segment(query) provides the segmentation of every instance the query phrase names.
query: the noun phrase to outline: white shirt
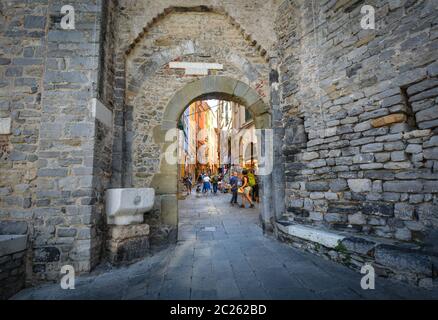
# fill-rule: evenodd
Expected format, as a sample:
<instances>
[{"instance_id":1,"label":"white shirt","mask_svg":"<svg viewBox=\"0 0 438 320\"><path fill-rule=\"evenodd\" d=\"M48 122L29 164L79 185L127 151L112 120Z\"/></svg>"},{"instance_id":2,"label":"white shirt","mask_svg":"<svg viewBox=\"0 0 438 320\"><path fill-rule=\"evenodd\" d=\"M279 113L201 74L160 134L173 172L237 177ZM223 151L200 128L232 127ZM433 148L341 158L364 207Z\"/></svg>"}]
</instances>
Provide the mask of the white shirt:
<instances>
[{"instance_id":1,"label":"white shirt","mask_svg":"<svg viewBox=\"0 0 438 320\"><path fill-rule=\"evenodd\" d=\"M208 176L204 178L204 182L210 182L211 181L210 176L209 178Z\"/></svg>"}]
</instances>

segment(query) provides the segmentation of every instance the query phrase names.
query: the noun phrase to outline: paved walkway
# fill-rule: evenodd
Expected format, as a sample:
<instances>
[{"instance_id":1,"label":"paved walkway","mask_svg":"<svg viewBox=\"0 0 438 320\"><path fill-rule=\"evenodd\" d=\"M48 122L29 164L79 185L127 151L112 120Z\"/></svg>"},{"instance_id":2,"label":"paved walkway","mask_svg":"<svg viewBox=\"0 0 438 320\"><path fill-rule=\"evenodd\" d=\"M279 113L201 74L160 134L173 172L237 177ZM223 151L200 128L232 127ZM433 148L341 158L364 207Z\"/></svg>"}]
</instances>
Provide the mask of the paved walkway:
<instances>
[{"instance_id":1,"label":"paved walkway","mask_svg":"<svg viewBox=\"0 0 438 320\"><path fill-rule=\"evenodd\" d=\"M377 278L375 291L363 291L360 286L361 275L339 265L310 254L304 253L263 235L258 223L258 209L244 209L230 208L228 195L201 197L192 196L187 200L180 202L180 232L178 244L170 247L140 262L125 268L97 271L88 276L77 278L75 290L65 291L60 289L59 285L52 284L24 290L13 298L18 299L181 299L185 300L214 299L402 299L408 298L423 299L438 298L438 290L428 291L411 287L384 279Z\"/></svg>"}]
</instances>

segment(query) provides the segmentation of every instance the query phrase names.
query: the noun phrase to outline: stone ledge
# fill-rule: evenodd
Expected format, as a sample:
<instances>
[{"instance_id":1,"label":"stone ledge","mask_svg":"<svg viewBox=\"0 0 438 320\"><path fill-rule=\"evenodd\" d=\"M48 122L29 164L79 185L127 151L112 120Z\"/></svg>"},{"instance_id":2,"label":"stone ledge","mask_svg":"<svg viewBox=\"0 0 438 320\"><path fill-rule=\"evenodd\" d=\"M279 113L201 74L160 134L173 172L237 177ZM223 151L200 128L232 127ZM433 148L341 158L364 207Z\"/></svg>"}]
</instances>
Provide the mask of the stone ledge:
<instances>
[{"instance_id":1,"label":"stone ledge","mask_svg":"<svg viewBox=\"0 0 438 320\"><path fill-rule=\"evenodd\" d=\"M26 250L27 246L27 235L0 235L0 257L15 253L21 252Z\"/></svg>"},{"instance_id":2,"label":"stone ledge","mask_svg":"<svg viewBox=\"0 0 438 320\"><path fill-rule=\"evenodd\" d=\"M277 225L278 229L287 234L291 236L310 241L315 242L326 247L331 248L336 248L339 244L345 237L338 234L326 231L300 225L290 225L286 226L278 222Z\"/></svg>"},{"instance_id":3,"label":"stone ledge","mask_svg":"<svg viewBox=\"0 0 438 320\"><path fill-rule=\"evenodd\" d=\"M343 264L357 271L359 271L364 264L369 263L374 266L378 275L393 278L419 286L424 287L429 287L433 280L437 276L438 264L438 257L433 253L421 251L421 247L411 245L388 239L380 239L372 237L364 237L352 236L343 232L338 233L331 231L318 229L307 226L289 224L286 222L278 222L277 226L279 233L279 238L284 241L289 242L296 247L314 253Z\"/></svg>"}]
</instances>

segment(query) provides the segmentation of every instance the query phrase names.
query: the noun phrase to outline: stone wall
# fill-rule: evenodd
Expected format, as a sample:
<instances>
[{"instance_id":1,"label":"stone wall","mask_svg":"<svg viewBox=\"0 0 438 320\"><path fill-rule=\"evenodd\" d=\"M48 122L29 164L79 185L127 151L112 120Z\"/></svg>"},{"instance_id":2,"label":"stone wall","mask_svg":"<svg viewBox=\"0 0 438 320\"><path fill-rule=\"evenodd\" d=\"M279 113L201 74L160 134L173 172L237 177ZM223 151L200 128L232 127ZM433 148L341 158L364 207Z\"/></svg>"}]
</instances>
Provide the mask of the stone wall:
<instances>
[{"instance_id":1,"label":"stone wall","mask_svg":"<svg viewBox=\"0 0 438 320\"><path fill-rule=\"evenodd\" d=\"M244 1L222 0L217 1L213 0L164 0L160 1L148 0L118 0L121 9L120 20L118 32L122 34L120 46L123 46L131 44L137 36L143 32L143 28L153 21L162 17L166 9L173 7L184 8L204 8L213 7L222 10L235 20L244 33L251 36L251 39L256 41L264 48L270 52L275 45L276 41L276 34L274 28L277 8L282 1L278 0L262 0Z\"/></svg>"},{"instance_id":2,"label":"stone wall","mask_svg":"<svg viewBox=\"0 0 438 320\"><path fill-rule=\"evenodd\" d=\"M30 235L33 235L33 209L40 204L37 199L36 186L40 125L40 119L42 111L42 97L43 85L42 80L46 58L47 46L47 26L49 22L47 1L1 1L0 6L0 139L0 224L2 220L28 222ZM10 257L9 263L13 263L14 257Z\"/></svg>"},{"instance_id":3,"label":"stone wall","mask_svg":"<svg viewBox=\"0 0 438 320\"><path fill-rule=\"evenodd\" d=\"M96 193L93 185L95 137L95 120L92 114L92 98L97 96L100 46L100 19L102 8L102 1L83 1L77 0L66 3L41 1L34 2L24 1L2 2L0 41L2 49L0 63L2 107L0 117L12 117L12 135L2 136L2 154L0 186L0 219L17 220L28 220L33 250L33 267L34 279L58 279L60 266L64 264L73 264L78 272L89 271L100 257L89 249L100 245L95 228L101 219L102 211L96 204L103 196ZM75 9L76 30L62 30L60 26L62 4L72 5Z\"/></svg>"},{"instance_id":4,"label":"stone wall","mask_svg":"<svg viewBox=\"0 0 438 320\"><path fill-rule=\"evenodd\" d=\"M316 1L312 7L312 1L285 1L280 8L277 29L279 41L281 105L285 132L283 147L285 162L287 218L293 222L320 227L426 245L427 250L433 250L438 220L438 158L437 154L438 130L437 113L438 93L437 62L438 29L436 21L438 10L436 1L375 1L365 3L376 8L376 30L363 30L360 25L362 1ZM293 139L303 135L287 129L297 120L304 119L306 146L300 151Z\"/></svg>"}]
</instances>

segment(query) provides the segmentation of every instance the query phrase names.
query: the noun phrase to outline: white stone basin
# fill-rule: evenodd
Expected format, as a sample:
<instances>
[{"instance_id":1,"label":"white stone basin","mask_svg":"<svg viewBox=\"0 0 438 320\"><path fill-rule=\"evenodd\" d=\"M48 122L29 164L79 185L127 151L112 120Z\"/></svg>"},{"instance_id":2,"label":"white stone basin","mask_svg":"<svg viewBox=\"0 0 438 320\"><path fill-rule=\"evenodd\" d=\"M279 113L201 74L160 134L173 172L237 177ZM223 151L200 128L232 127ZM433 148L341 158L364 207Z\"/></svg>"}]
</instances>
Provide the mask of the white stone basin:
<instances>
[{"instance_id":1,"label":"white stone basin","mask_svg":"<svg viewBox=\"0 0 438 320\"><path fill-rule=\"evenodd\" d=\"M106 193L106 205L107 221L109 225L122 225L140 224L144 222L144 214L152 210L154 205L155 194L155 190L151 188L146 188L144 189L109 189Z\"/></svg>"},{"instance_id":2,"label":"white stone basin","mask_svg":"<svg viewBox=\"0 0 438 320\"><path fill-rule=\"evenodd\" d=\"M26 250L27 244L27 235L0 235L0 257L3 256L19 252Z\"/></svg>"}]
</instances>

